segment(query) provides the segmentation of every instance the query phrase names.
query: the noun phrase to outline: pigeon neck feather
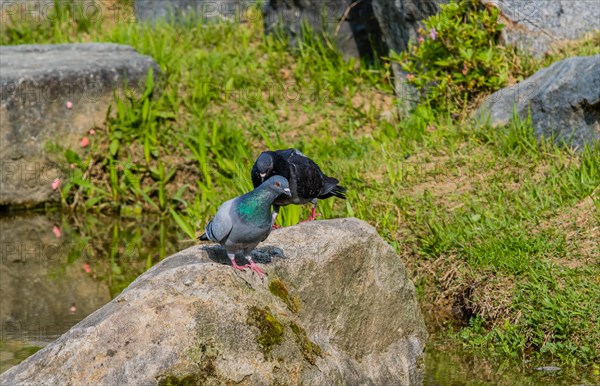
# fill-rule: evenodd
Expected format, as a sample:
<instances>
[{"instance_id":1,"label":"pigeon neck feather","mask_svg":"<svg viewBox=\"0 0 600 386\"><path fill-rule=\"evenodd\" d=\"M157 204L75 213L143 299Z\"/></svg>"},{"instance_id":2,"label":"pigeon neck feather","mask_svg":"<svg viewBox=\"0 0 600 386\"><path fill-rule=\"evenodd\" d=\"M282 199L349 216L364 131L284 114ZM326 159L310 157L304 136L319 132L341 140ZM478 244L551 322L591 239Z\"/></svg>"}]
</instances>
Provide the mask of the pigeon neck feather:
<instances>
[{"instance_id":1,"label":"pigeon neck feather","mask_svg":"<svg viewBox=\"0 0 600 386\"><path fill-rule=\"evenodd\" d=\"M266 212L270 219L270 207L272 203L277 196L277 193L267 188L258 188L242 196L238 206L239 215L246 220L256 219L264 216L264 212Z\"/></svg>"}]
</instances>

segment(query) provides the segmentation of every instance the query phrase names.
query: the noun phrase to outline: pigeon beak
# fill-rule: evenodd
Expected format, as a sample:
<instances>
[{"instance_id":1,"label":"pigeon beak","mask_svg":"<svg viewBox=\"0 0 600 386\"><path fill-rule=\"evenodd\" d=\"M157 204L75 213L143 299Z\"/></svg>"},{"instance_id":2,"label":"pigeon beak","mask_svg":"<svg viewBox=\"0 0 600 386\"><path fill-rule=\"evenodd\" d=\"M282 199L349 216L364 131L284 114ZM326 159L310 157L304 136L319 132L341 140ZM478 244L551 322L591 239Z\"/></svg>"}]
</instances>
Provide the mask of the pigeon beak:
<instances>
[{"instance_id":1,"label":"pigeon beak","mask_svg":"<svg viewBox=\"0 0 600 386\"><path fill-rule=\"evenodd\" d=\"M265 176L266 178L266 173L259 173L259 177L260 176L262 181L264 181Z\"/></svg>"},{"instance_id":2,"label":"pigeon beak","mask_svg":"<svg viewBox=\"0 0 600 386\"><path fill-rule=\"evenodd\" d=\"M291 197L291 193L289 188L284 188L283 190L285 195L288 195L286 196Z\"/></svg>"}]
</instances>

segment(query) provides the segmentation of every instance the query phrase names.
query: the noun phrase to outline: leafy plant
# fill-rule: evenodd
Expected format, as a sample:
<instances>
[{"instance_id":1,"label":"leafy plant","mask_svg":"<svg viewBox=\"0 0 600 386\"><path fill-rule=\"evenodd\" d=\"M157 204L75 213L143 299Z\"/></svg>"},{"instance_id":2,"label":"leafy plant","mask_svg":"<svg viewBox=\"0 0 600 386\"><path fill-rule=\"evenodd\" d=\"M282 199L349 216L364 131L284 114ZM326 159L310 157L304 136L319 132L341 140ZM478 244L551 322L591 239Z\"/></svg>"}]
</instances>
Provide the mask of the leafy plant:
<instances>
[{"instance_id":1,"label":"leafy plant","mask_svg":"<svg viewBox=\"0 0 600 386\"><path fill-rule=\"evenodd\" d=\"M424 21L425 28L420 29L418 41L411 43L407 51L392 56L392 61L397 61L405 72L406 82L420 91L423 101L438 111L459 112L477 97L499 89L507 84L509 68L505 50L497 45L504 26L500 23L498 10L494 7L481 7L480 1L461 0L440 6L440 12Z\"/></svg>"}]
</instances>

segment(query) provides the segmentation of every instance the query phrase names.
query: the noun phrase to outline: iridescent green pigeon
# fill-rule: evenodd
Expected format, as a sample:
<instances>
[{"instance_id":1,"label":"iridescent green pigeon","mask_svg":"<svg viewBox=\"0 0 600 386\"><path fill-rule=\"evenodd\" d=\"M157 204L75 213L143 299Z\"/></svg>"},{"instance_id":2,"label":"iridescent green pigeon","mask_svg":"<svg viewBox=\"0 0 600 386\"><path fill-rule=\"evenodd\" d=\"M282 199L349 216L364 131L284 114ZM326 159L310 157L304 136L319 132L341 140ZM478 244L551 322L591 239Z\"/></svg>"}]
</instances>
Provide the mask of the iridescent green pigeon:
<instances>
[{"instance_id":1,"label":"iridescent green pigeon","mask_svg":"<svg viewBox=\"0 0 600 386\"><path fill-rule=\"evenodd\" d=\"M272 218L271 207L275 199L282 195L291 196L288 180L281 176L273 176L265 181L252 191L223 203L218 210L214 218L208 224L203 235L198 238L202 240L208 240L219 243L226 249L229 258L234 269L242 270L248 267L262 277L264 273L254 262L250 255L251 251L262 241L266 239L272 230ZM249 264L241 266L236 265L235 254L242 252Z\"/></svg>"}]
</instances>

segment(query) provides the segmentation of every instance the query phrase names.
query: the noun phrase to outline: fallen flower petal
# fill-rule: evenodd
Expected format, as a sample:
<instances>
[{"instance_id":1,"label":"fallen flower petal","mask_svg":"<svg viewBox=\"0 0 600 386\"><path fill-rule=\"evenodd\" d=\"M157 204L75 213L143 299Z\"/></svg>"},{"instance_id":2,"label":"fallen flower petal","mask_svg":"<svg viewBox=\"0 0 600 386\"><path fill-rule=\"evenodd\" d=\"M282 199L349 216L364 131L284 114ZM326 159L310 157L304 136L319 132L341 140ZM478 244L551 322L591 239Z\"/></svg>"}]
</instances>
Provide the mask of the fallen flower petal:
<instances>
[{"instance_id":1,"label":"fallen flower petal","mask_svg":"<svg viewBox=\"0 0 600 386\"><path fill-rule=\"evenodd\" d=\"M432 40L436 40L437 34L437 30L436 32L435 28L432 28L430 32L430 36Z\"/></svg>"},{"instance_id":2,"label":"fallen flower petal","mask_svg":"<svg viewBox=\"0 0 600 386\"><path fill-rule=\"evenodd\" d=\"M85 148L86 147L89 145L89 139L87 137L83 137L80 143L80 146Z\"/></svg>"},{"instance_id":3,"label":"fallen flower petal","mask_svg":"<svg viewBox=\"0 0 600 386\"><path fill-rule=\"evenodd\" d=\"M55 191L60 187L61 181L59 178L57 178L52 182L51 186L54 191Z\"/></svg>"},{"instance_id":4,"label":"fallen flower petal","mask_svg":"<svg viewBox=\"0 0 600 386\"><path fill-rule=\"evenodd\" d=\"M61 237L61 233L62 235L60 228L56 225L54 225L53 230L52 230L56 238L57 236L57 238Z\"/></svg>"}]
</instances>

